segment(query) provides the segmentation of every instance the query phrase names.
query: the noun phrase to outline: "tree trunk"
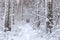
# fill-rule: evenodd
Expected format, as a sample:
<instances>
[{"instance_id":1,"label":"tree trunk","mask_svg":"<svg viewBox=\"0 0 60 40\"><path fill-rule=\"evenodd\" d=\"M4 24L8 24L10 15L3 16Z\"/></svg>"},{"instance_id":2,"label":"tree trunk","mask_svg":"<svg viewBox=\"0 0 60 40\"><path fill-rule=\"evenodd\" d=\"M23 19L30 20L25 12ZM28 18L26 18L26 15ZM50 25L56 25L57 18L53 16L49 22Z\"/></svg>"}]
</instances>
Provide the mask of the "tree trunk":
<instances>
[{"instance_id":1,"label":"tree trunk","mask_svg":"<svg viewBox=\"0 0 60 40\"><path fill-rule=\"evenodd\" d=\"M53 4L53 0L50 0L48 3L48 11L47 18L49 19L47 23L47 28L49 28L51 34L52 30L50 29L52 29L53 25L53 11L52 13L53 8L52 10Z\"/></svg>"},{"instance_id":2,"label":"tree trunk","mask_svg":"<svg viewBox=\"0 0 60 40\"><path fill-rule=\"evenodd\" d=\"M5 31L11 31L11 18L10 7L10 0L6 0L7 2L5 4L5 9L6 7L5 12L6 16L5 17Z\"/></svg>"}]
</instances>

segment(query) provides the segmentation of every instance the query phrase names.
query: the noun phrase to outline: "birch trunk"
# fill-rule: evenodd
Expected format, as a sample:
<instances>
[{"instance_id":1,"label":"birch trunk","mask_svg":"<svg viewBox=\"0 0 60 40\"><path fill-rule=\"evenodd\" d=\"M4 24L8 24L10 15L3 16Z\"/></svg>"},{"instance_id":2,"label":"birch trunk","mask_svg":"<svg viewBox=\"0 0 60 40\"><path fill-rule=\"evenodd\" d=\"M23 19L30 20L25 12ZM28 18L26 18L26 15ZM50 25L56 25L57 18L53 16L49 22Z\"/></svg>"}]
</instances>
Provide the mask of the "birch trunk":
<instances>
[{"instance_id":1,"label":"birch trunk","mask_svg":"<svg viewBox=\"0 0 60 40\"><path fill-rule=\"evenodd\" d=\"M5 18L5 30L3 31L11 31L11 18L10 7L10 0L6 0L5 3L5 15L6 13Z\"/></svg>"}]
</instances>

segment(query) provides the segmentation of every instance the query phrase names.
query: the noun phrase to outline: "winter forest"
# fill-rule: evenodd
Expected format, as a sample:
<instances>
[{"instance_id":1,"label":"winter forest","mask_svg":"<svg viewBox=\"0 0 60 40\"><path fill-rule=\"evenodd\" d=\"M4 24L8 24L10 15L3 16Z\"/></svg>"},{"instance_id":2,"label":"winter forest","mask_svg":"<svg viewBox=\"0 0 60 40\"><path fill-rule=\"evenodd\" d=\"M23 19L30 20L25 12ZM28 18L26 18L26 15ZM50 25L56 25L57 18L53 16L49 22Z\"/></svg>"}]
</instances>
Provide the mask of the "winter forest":
<instances>
[{"instance_id":1,"label":"winter forest","mask_svg":"<svg viewBox=\"0 0 60 40\"><path fill-rule=\"evenodd\" d=\"M0 0L0 40L60 40L60 0Z\"/></svg>"}]
</instances>

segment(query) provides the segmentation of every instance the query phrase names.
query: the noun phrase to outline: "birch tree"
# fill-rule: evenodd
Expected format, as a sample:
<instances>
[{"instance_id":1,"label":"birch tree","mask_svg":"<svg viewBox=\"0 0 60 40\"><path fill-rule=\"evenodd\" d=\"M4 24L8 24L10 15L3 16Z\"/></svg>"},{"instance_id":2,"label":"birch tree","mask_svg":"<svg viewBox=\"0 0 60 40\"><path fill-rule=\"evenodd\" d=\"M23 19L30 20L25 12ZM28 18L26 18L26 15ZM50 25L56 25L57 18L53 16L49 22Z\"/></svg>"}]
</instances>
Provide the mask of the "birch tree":
<instances>
[{"instance_id":1,"label":"birch tree","mask_svg":"<svg viewBox=\"0 0 60 40\"><path fill-rule=\"evenodd\" d=\"M11 18L10 7L10 0L5 0L5 30L3 31L11 31Z\"/></svg>"},{"instance_id":2,"label":"birch tree","mask_svg":"<svg viewBox=\"0 0 60 40\"><path fill-rule=\"evenodd\" d=\"M53 0L49 0L48 3L48 10L47 19L48 17L47 27L50 31L51 34L52 32L52 30L51 30L53 26L53 14L52 9L53 11L52 7L53 9Z\"/></svg>"},{"instance_id":3,"label":"birch tree","mask_svg":"<svg viewBox=\"0 0 60 40\"><path fill-rule=\"evenodd\" d=\"M39 14L39 11L40 13L39 8L39 0L37 0L36 10L36 14L40 15ZM37 22L38 20L37 25L38 28L40 25L40 19L38 15L37 18Z\"/></svg>"}]
</instances>

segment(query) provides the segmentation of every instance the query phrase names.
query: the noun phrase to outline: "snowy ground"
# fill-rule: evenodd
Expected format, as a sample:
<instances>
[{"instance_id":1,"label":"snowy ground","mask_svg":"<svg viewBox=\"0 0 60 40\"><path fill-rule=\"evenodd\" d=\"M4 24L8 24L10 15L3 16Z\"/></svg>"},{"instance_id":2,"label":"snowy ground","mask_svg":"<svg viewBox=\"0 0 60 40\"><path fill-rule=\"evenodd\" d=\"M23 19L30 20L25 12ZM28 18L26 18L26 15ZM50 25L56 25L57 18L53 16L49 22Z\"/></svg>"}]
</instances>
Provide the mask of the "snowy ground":
<instances>
[{"instance_id":1,"label":"snowy ground","mask_svg":"<svg viewBox=\"0 0 60 40\"><path fill-rule=\"evenodd\" d=\"M11 31L5 32L0 30L0 40L58 40L58 37L57 36L52 36L43 32L41 30L34 30L30 24L27 24L27 23L23 24L23 25L22 24L17 26L16 25L12 27L12 30ZM60 31L58 32L59 33ZM54 35L55 35L55 32ZM56 35L58 35L56 34ZM53 35L53 34L52 35Z\"/></svg>"}]
</instances>

